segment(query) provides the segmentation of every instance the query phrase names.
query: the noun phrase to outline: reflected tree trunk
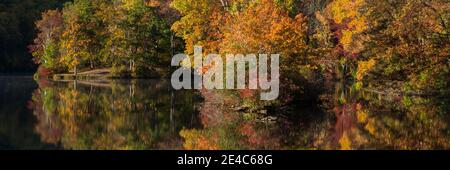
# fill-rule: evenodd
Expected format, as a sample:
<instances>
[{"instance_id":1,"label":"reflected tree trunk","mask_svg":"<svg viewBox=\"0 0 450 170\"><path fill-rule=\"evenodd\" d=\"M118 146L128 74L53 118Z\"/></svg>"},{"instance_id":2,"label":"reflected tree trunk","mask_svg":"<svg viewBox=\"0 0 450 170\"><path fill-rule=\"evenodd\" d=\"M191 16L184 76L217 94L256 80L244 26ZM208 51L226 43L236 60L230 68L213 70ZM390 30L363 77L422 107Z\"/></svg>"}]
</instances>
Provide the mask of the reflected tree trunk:
<instances>
[{"instance_id":1,"label":"reflected tree trunk","mask_svg":"<svg viewBox=\"0 0 450 170\"><path fill-rule=\"evenodd\" d=\"M74 68L74 75L77 76L77 72L78 70L77 69L77 65L75 65Z\"/></svg>"}]
</instances>

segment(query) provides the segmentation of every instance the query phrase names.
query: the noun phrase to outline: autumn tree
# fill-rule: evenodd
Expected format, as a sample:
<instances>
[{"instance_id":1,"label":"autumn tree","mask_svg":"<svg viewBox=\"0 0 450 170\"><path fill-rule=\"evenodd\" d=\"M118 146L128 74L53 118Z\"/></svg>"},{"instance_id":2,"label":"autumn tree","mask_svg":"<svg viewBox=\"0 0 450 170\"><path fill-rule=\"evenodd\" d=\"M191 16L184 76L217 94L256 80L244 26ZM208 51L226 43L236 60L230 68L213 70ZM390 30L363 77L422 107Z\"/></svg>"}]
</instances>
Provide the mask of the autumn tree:
<instances>
[{"instance_id":1,"label":"autumn tree","mask_svg":"<svg viewBox=\"0 0 450 170\"><path fill-rule=\"evenodd\" d=\"M366 7L367 2L364 0L335 0L328 4L322 12L317 12L316 15L317 19L322 23L322 29L319 29L315 36L319 43L319 56L317 56L317 61L327 69L335 69L334 71L338 76L342 78L350 76L350 74L356 70L355 65L357 60L361 60L362 53L365 49L365 43L368 41L369 37L365 34L368 28L367 17L369 13Z\"/></svg>"},{"instance_id":2,"label":"autumn tree","mask_svg":"<svg viewBox=\"0 0 450 170\"><path fill-rule=\"evenodd\" d=\"M41 37L37 38L36 45L31 46L36 53L37 58L41 59L44 54L56 53L61 57L57 60L59 68L66 68L73 69L73 73L77 74L78 70L87 68L92 69L104 67L113 67L113 74L123 72L133 76L145 76L150 71L161 73L166 69L169 62L170 56L175 48L170 36L171 32L168 23L174 22L176 17L171 19L171 21L166 21L160 16L168 15L167 9L168 1L164 4L155 6L148 1L140 0L95 0L91 1L85 0L77 0L65 4L60 19L60 36L53 37L54 41L48 42L48 48L44 49L40 47L43 42ZM49 32L45 28L40 28L43 36ZM53 71L60 72L64 72L65 70L49 68ZM44 14L44 20L41 22L50 22L45 17L51 14ZM47 58L46 62L51 62ZM166 16L168 20L171 17Z\"/></svg>"},{"instance_id":3,"label":"autumn tree","mask_svg":"<svg viewBox=\"0 0 450 170\"><path fill-rule=\"evenodd\" d=\"M271 54L280 53L284 58L295 57L300 57L307 47L305 42L307 25L306 27L306 18L301 14L299 14L293 18L289 17L288 12L285 11L271 0L263 0L250 4L245 10L236 13L229 17L226 25L221 29L224 37L220 47L222 53L240 54L258 53L266 53Z\"/></svg>"},{"instance_id":4,"label":"autumn tree","mask_svg":"<svg viewBox=\"0 0 450 170\"><path fill-rule=\"evenodd\" d=\"M34 40L34 44L29 46L29 48L32 53L34 57L35 64L40 64L47 69L54 70L62 69L59 62L60 58L59 49L59 40L61 36L63 29L63 22L62 13L58 10L50 10L43 13L42 19L36 22L36 26L39 31L38 35Z\"/></svg>"},{"instance_id":5,"label":"autumn tree","mask_svg":"<svg viewBox=\"0 0 450 170\"><path fill-rule=\"evenodd\" d=\"M371 32L374 36L369 56L376 58L380 62L376 71L379 75L372 78L375 79L381 77L392 82L406 82L401 84L406 91L430 91L442 89L448 89L449 85L450 67L448 59L450 55L449 47L450 37L449 35L450 27L449 23L450 19L450 4L444 0L436 0L428 1L418 0L410 1L403 0L399 1L374 2L370 4L370 8L374 13L370 16L371 26Z\"/></svg>"},{"instance_id":6,"label":"autumn tree","mask_svg":"<svg viewBox=\"0 0 450 170\"><path fill-rule=\"evenodd\" d=\"M93 56L95 56L94 51L93 43L95 43L93 38L94 34L94 29L95 24L91 22L93 18L93 3L88 0L77 0L73 2L65 4L63 11L64 17L64 22L65 28L63 34L61 38L61 49L63 57L62 60L68 67L73 69L74 74L77 74L79 64L86 64L87 61L91 60L91 65Z\"/></svg>"},{"instance_id":7,"label":"autumn tree","mask_svg":"<svg viewBox=\"0 0 450 170\"><path fill-rule=\"evenodd\" d=\"M176 34L177 36L181 37L185 40L186 46L186 54L193 54L194 46L197 45L203 46L203 51L206 53L215 52L216 54L219 50L218 47L221 40L223 36L220 30L221 26L224 22L227 14L226 9L230 5L227 0L218 0L214 1L208 0L173 0L171 6L175 9L179 11L182 16L183 17L172 25L172 29Z\"/></svg>"}]
</instances>

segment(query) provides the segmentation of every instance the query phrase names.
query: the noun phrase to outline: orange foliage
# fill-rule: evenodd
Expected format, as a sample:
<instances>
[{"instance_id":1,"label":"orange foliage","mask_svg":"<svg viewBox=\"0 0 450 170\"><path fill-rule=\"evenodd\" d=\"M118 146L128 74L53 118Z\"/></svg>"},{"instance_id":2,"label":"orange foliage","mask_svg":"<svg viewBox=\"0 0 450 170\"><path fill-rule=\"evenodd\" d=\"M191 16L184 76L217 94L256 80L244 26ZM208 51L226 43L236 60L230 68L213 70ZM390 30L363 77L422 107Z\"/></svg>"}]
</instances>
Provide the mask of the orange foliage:
<instances>
[{"instance_id":1,"label":"orange foliage","mask_svg":"<svg viewBox=\"0 0 450 170\"><path fill-rule=\"evenodd\" d=\"M226 27L222 28L224 39L221 45L221 52L226 53L279 53L288 55L301 53L306 47L305 42L306 31L307 29L305 17L301 14L299 14L294 18L289 17L288 13L285 11L271 0L262 0L258 3L252 4L245 10L236 14L231 18L228 18Z\"/></svg>"},{"instance_id":2,"label":"orange foliage","mask_svg":"<svg viewBox=\"0 0 450 170\"><path fill-rule=\"evenodd\" d=\"M185 140L184 144L184 148L188 150L216 150L220 148L215 144L215 143L213 139L206 136L205 137L206 134L201 131L197 130L193 129L195 130L181 130L180 132L180 136L182 136Z\"/></svg>"}]
</instances>

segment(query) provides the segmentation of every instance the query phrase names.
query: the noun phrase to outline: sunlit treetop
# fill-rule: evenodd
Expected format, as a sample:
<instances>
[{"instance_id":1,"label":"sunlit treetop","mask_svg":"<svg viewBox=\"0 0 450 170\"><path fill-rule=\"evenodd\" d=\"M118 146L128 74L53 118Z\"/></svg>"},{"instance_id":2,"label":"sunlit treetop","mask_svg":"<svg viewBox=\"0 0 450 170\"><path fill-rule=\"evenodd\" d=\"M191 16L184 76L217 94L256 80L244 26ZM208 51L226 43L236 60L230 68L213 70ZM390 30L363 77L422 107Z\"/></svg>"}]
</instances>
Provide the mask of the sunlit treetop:
<instances>
[{"instance_id":1,"label":"sunlit treetop","mask_svg":"<svg viewBox=\"0 0 450 170\"><path fill-rule=\"evenodd\" d=\"M330 24L332 28L336 29L336 35L339 41L339 44L342 46L344 53L350 53L346 56L353 56L357 54L362 51L364 47L363 43L365 42L366 38L363 34L368 28L367 19L368 12L365 8L366 0L335 0L328 5L323 13L328 20L322 22L329 22L326 24Z\"/></svg>"}]
</instances>

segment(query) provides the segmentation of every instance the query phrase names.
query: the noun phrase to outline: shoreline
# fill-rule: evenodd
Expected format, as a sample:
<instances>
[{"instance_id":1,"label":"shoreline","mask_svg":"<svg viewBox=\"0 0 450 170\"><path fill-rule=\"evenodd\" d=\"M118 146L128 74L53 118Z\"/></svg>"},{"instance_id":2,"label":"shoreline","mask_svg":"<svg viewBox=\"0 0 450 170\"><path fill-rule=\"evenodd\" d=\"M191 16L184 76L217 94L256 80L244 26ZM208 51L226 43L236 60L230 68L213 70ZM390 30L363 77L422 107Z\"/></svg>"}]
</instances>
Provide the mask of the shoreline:
<instances>
[{"instance_id":1,"label":"shoreline","mask_svg":"<svg viewBox=\"0 0 450 170\"><path fill-rule=\"evenodd\" d=\"M167 78L167 73L165 72L156 72L158 71L148 73L148 76L138 75L132 75L129 73L124 73L118 74L112 73L112 68L99 68L101 69L96 69L83 71L76 74L76 75L72 73L56 73L45 76L39 75L37 75L37 73L34 75L35 79L44 78L52 80L99 80L120 79L131 79L129 80L138 79L154 79Z\"/></svg>"}]
</instances>

